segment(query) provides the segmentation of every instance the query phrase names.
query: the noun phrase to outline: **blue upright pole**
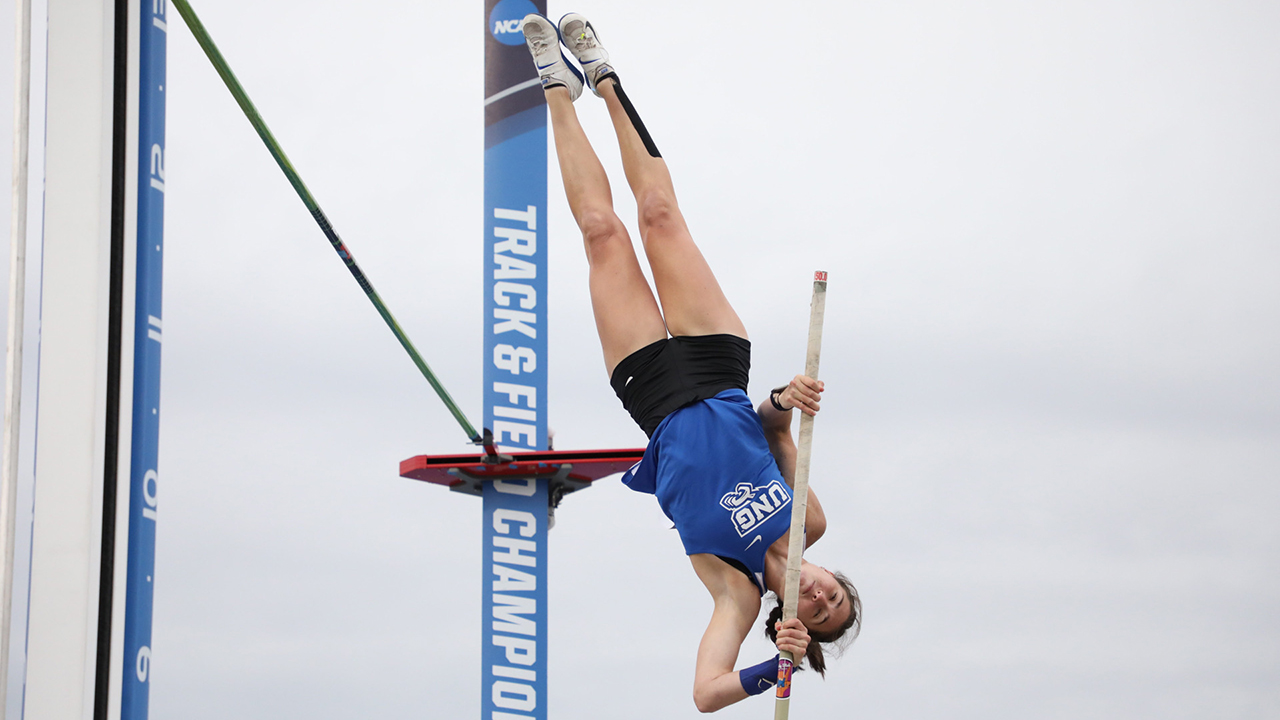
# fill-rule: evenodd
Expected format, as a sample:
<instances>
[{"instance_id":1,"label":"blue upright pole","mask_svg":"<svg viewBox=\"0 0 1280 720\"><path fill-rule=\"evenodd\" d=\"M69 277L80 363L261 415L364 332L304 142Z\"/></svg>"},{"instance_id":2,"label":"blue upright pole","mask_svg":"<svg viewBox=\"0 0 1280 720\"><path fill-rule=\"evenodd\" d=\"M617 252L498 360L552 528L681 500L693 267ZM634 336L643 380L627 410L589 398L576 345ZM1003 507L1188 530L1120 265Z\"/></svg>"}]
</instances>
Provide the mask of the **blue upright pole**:
<instances>
[{"instance_id":1,"label":"blue upright pole","mask_svg":"<svg viewBox=\"0 0 1280 720\"><path fill-rule=\"evenodd\" d=\"M481 720L522 720L529 718L544 720L547 716L546 650L547 646L547 561L548 479L521 479L486 482L484 488L482 572L483 583L482 623L483 627Z\"/></svg>"},{"instance_id":2,"label":"blue upright pole","mask_svg":"<svg viewBox=\"0 0 1280 720\"><path fill-rule=\"evenodd\" d=\"M141 2L140 36L137 253L132 432L124 638L124 671L122 675L121 720L146 720L149 715L149 691L157 513L161 343L162 339L162 273L165 178L164 170L167 25L166 2Z\"/></svg>"},{"instance_id":3,"label":"blue upright pole","mask_svg":"<svg viewBox=\"0 0 1280 720\"><path fill-rule=\"evenodd\" d=\"M545 98L519 26L527 13L546 13L545 0L486 0L484 276L483 425L492 431L494 444L515 450L548 450L547 411L547 118ZM492 481L483 484L484 512L481 718L485 720L544 720L547 716L547 581L548 479Z\"/></svg>"},{"instance_id":4,"label":"blue upright pole","mask_svg":"<svg viewBox=\"0 0 1280 720\"><path fill-rule=\"evenodd\" d=\"M530 12L545 12L545 2L538 6L528 0L486 0L485 199L484 232L484 427L492 430L496 444L523 450L547 450L547 252L547 115L545 98L519 28L520 20Z\"/></svg>"}]
</instances>

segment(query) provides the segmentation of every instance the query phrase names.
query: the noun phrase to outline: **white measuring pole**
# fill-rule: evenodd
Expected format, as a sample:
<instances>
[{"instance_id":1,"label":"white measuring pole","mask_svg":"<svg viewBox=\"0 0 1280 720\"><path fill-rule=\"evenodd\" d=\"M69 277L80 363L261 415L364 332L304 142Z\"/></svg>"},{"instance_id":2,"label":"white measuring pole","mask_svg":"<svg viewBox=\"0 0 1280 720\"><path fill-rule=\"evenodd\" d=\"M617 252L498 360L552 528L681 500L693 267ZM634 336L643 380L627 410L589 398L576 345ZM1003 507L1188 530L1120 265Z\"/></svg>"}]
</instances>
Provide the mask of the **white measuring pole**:
<instances>
[{"instance_id":1,"label":"white measuring pole","mask_svg":"<svg viewBox=\"0 0 1280 720\"><path fill-rule=\"evenodd\" d=\"M26 254L29 145L31 0L16 0L16 11L14 133L9 314L6 359L6 404L4 413L3 466L0 470L0 559L3 563L3 589L0 598L0 719L5 717L7 705L10 635L12 617L15 517L20 440Z\"/></svg>"},{"instance_id":2,"label":"white measuring pole","mask_svg":"<svg viewBox=\"0 0 1280 720\"><path fill-rule=\"evenodd\" d=\"M783 603L783 621L797 617L797 611L802 557L804 548L804 535L814 416L801 412L793 494L793 502ZM813 291L805 368L805 375L814 379L818 377L827 281L827 272L817 271L814 276ZM780 656L775 708L775 720L788 720L792 670L795 659L792 653L783 651Z\"/></svg>"}]
</instances>

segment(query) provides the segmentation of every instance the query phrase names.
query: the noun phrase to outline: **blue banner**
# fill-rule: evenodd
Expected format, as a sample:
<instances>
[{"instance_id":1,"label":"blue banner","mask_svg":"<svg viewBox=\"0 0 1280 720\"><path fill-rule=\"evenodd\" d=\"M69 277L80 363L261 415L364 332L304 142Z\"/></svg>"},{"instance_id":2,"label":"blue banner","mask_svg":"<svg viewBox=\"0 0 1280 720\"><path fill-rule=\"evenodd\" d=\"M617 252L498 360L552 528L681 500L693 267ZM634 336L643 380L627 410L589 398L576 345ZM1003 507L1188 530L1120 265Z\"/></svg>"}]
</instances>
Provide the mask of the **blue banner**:
<instances>
[{"instance_id":1,"label":"blue banner","mask_svg":"<svg viewBox=\"0 0 1280 720\"><path fill-rule=\"evenodd\" d=\"M130 488L121 711L122 720L147 720L149 712L149 701L158 481L157 471L160 397L162 266L165 179L164 162L166 58L167 38L166 0L142 0L141 5L140 44L137 251Z\"/></svg>"},{"instance_id":2,"label":"blue banner","mask_svg":"<svg viewBox=\"0 0 1280 720\"><path fill-rule=\"evenodd\" d=\"M547 450L547 121L545 98L518 25L525 14L546 11L528 0L486 1L485 200L483 426L492 430L496 444L510 449Z\"/></svg>"},{"instance_id":3,"label":"blue banner","mask_svg":"<svg viewBox=\"0 0 1280 720\"><path fill-rule=\"evenodd\" d=\"M545 0L486 0L484 278L483 423L503 449L548 450L547 413L547 119L545 98L520 30L520 22L528 13L545 13ZM497 480L484 485L484 509L481 719L486 720L546 719L547 558L548 480Z\"/></svg>"},{"instance_id":4,"label":"blue banner","mask_svg":"<svg viewBox=\"0 0 1280 720\"><path fill-rule=\"evenodd\" d=\"M483 627L481 720L545 720L547 716L546 648L547 644L547 550L548 480L495 480L484 485L483 599L481 620Z\"/></svg>"}]
</instances>

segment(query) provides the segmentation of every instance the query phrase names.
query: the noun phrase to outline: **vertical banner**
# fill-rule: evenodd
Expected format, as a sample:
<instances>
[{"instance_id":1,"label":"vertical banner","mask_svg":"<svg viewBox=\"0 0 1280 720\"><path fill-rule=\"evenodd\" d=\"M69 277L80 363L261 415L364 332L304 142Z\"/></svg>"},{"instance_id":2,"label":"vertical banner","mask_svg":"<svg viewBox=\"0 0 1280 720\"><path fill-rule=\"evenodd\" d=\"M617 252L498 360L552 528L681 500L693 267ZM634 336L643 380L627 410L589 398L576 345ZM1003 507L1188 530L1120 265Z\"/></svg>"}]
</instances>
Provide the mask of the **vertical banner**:
<instances>
[{"instance_id":1,"label":"vertical banner","mask_svg":"<svg viewBox=\"0 0 1280 720\"><path fill-rule=\"evenodd\" d=\"M485 66L484 321L483 426L492 430L497 444L514 450L547 450L547 252L547 119L545 98L519 24L528 13L545 13L545 0L486 0Z\"/></svg>"},{"instance_id":2,"label":"vertical banner","mask_svg":"<svg viewBox=\"0 0 1280 720\"><path fill-rule=\"evenodd\" d=\"M527 479L493 481L485 485L483 500L484 539L482 556L484 585L481 621L483 628L481 700L481 720L547 720L546 648L547 630L547 556L548 480Z\"/></svg>"},{"instance_id":3,"label":"vertical banner","mask_svg":"<svg viewBox=\"0 0 1280 720\"><path fill-rule=\"evenodd\" d=\"M140 31L139 129L136 302L135 316L131 483L130 487L121 714L122 720L144 720L148 717L158 480L157 470L160 393L162 269L164 196L165 98L167 30L166 0L142 0Z\"/></svg>"},{"instance_id":4,"label":"vertical banner","mask_svg":"<svg viewBox=\"0 0 1280 720\"><path fill-rule=\"evenodd\" d=\"M545 0L485 0L485 68L484 317L483 425L493 431L495 443L509 449L547 450L547 254L547 119L543 92L519 26L526 14L546 12ZM484 509L481 717L485 720L546 719L546 548L548 493L547 480L512 480L485 484Z\"/></svg>"}]
</instances>

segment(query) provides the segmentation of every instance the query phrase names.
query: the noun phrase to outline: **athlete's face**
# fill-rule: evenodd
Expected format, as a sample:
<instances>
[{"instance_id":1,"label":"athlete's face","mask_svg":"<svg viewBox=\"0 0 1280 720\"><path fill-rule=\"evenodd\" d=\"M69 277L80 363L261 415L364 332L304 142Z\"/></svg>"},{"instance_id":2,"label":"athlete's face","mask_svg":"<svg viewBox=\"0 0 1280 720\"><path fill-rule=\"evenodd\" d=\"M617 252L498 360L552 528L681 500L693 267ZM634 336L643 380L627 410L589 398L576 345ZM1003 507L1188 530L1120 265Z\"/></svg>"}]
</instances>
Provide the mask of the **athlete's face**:
<instances>
[{"instance_id":1,"label":"athlete's face","mask_svg":"<svg viewBox=\"0 0 1280 720\"><path fill-rule=\"evenodd\" d=\"M852 609L852 605L846 592L830 571L811 563L806 562L801 569L799 600L797 610L798 617L811 632L828 633L837 629L847 620Z\"/></svg>"}]
</instances>

